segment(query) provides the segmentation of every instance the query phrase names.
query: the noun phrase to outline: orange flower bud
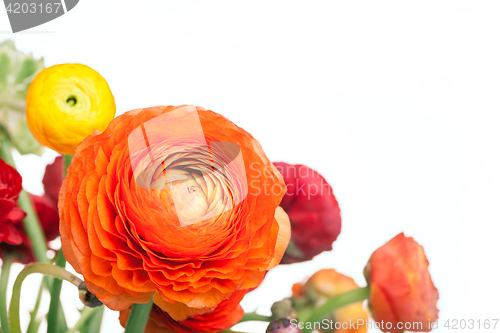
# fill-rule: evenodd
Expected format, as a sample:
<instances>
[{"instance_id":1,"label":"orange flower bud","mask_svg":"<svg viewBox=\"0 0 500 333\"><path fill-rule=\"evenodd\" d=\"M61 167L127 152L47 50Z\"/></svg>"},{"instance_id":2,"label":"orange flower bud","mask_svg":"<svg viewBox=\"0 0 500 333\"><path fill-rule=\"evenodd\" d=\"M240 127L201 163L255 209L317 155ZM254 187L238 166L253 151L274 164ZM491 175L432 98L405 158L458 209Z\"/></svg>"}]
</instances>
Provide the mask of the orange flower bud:
<instances>
[{"instance_id":1,"label":"orange flower bud","mask_svg":"<svg viewBox=\"0 0 500 333\"><path fill-rule=\"evenodd\" d=\"M317 304L323 304L326 300L337 296L358 288L359 287L352 278L339 273L333 269L324 269L317 272L304 284L296 284L292 287L293 297L296 298L306 297ZM336 322L339 327L335 329L335 333L363 333L367 332L366 325L369 316L363 307L363 302L357 302L343 307L336 310L327 318ZM354 328L348 324L352 322L361 323Z\"/></svg>"},{"instance_id":2,"label":"orange flower bud","mask_svg":"<svg viewBox=\"0 0 500 333\"><path fill-rule=\"evenodd\" d=\"M385 332L397 333L407 331L422 331L427 332L431 330L429 323L436 321L438 317L437 301L439 297L438 292L431 279L428 269L429 264L422 246L415 242L413 238L407 237L401 233L375 251L372 255L365 269L365 275L370 287L369 305L375 320L379 323L385 322L381 329ZM407 327L403 326L407 323Z\"/></svg>"}]
</instances>

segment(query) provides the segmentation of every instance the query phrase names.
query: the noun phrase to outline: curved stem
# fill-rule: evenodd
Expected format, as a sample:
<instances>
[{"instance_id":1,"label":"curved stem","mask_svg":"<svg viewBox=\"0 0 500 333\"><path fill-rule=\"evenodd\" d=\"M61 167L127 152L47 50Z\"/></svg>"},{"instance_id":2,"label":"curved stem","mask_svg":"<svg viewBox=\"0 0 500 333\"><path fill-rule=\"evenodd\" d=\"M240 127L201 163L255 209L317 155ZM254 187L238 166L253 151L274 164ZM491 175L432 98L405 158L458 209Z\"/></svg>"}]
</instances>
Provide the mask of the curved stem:
<instances>
[{"instance_id":1,"label":"curved stem","mask_svg":"<svg viewBox=\"0 0 500 333\"><path fill-rule=\"evenodd\" d=\"M368 298L370 293L369 287L365 287L352 290L337 296L330 299L324 304L318 308L314 310L310 316L303 318L298 317L300 322L313 322L311 323L319 322L334 311L340 308L350 304L362 301ZM310 333L313 329L304 329L302 333Z\"/></svg>"},{"instance_id":2,"label":"curved stem","mask_svg":"<svg viewBox=\"0 0 500 333\"><path fill-rule=\"evenodd\" d=\"M1 327L3 327L3 333L10 333L9 329L7 307L7 288L10 272L11 265L13 261L13 256L6 256L3 261L1 269L0 278L0 319Z\"/></svg>"},{"instance_id":3,"label":"curved stem","mask_svg":"<svg viewBox=\"0 0 500 333\"><path fill-rule=\"evenodd\" d=\"M67 330L66 333L72 333L76 332L91 318L94 313L100 309L101 309L101 307L97 308L94 308L84 307L81 313L81 315L79 319L76 324L72 328ZM49 330L46 332L54 332Z\"/></svg>"},{"instance_id":4,"label":"curved stem","mask_svg":"<svg viewBox=\"0 0 500 333\"><path fill-rule=\"evenodd\" d=\"M37 215L33 207L33 205L26 191L22 190L19 195L18 203L20 208L27 214L23 221L26 233L27 233L31 241L34 255L37 261L48 263L50 262L46 255L48 249L47 248L45 236L43 232ZM15 168L15 164L12 156L10 143L8 139L4 138L1 142L0 149L0 155L5 162Z\"/></svg>"},{"instance_id":5,"label":"curved stem","mask_svg":"<svg viewBox=\"0 0 500 333\"><path fill-rule=\"evenodd\" d=\"M18 275L14 284L11 301L9 309L10 328L12 333L21 333L19 310L20 305L21 287L23 282L28 275L35 273L39 273L56 277L63 280L70 282L78 287L83 281L63 268L53 265L41 263L35 263L26 266Z\"/></svg>"},{"instance_id":6,"label":"curved stem","mask_svg":"<svg viewBox=\"0 0 500 333\"><path fill-rule=\"evenodd\" d=\"M142 304L134 304L130 313L126 326L125 333L140 333L144 332L145 327L149 318L149 316L153 303L153 296L149 302L150 303Z\"/></svg>"},{"instance_id":7,"label":"curved stem","mask_svg":"<svg viewBox=\"0 0 500 333\"><path fill-rule=\"evenodd\" d=\"M268 316L262 315L260 315L256 313L245 313L244 316L239 322L254 321L272 322L272 318Z\"/></svg>"},{"instance_id":8,"label":"curved stem","mask_svg":"<svg viewBox=\"0 0 500 333\"><path fill-rule=\"evenodd\" d=\"M60 293L62 285L62 280L58 279L55 279L52 284L50 292L51 297L50 301L49 310L47 317L47 332L58 332L58 319L60 299ZM64 257L61 249L57 254L55 258L55 264L59 267L65 268L66 261Z\"/></svg>"}]
</instances>

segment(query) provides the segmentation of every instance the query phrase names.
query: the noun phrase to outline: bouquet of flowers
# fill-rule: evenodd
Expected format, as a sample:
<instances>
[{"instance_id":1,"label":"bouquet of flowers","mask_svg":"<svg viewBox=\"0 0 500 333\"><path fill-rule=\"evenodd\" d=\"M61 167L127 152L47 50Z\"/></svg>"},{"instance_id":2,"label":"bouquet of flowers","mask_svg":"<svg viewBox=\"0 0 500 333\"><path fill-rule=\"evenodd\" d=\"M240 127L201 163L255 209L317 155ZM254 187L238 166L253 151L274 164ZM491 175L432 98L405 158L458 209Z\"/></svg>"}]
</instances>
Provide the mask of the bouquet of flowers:
<instances>
[{"instance_id":1,"label":"bouquet of flowers","mask_svg":"<svg viewBox=\"0 0 500 333\"><path fill-rule=\"evenodd\" d=\"M365 332L372 326L385 332L430 331L437 318L438 293L431 279L424 248L402 232L374 252L365 268L366 286L360 287L351 278L331 269L320 270L304 282L295 283L288 298L276 302L271 309L271 316L243 312L240 301L261 284L268 271L281 264L292 264L309 260L323 251L330 251L341 230L340 208L330 185L320 174L306 166L270 161L256 138L222 115L198 106L156 106L132 110L115 117L116 107L112 92L104 78L91 68L81 64L60 64L43 69L43 61L17 51L11 41L5 41L0 47L0 251L2 262L0 284L0 332L21 333L19 312L22 281L32 273L45 274L40 290L49 290L51 299L46 319L48 332L99 332L104 307L120 312L119 320L126 333L167 333L236 332L230 328L240 322L253 320L270 322L266 332ZM42 145L62 154L47 166L43 181L45 196L35 196L24 191L11 154L14 148L22 154L42 152ZM80 320L69 330L60 303L60 293L62 281L75 285L75 294L84 304ZM6 294L12 261L27 265L15 279L9 307ZM28 327L28 333L38 332L37 304ZM47 242L59 237L61 249L48 249ZM66 260L80 276L66 271Z\"/></svg>"}]
</instances>

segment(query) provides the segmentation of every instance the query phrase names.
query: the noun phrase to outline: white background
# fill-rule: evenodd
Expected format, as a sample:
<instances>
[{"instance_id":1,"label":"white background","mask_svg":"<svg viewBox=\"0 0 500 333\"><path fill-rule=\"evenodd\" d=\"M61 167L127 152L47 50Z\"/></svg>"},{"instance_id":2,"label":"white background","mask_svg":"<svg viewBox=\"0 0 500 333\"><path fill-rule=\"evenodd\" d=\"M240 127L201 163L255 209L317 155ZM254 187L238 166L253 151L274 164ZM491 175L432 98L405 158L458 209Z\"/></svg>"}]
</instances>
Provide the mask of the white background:
<instances>
[{"instance_id":1,"label":"white background","mask_svg":"<svg viewBox=\"0 0 500 333\"><path fill-rule=\"evenodd\" d=\"M0 39L13 38L20 49L45 57L47 66L60 63L79 62L93 67L107 80L115 96L119 114L134 108L158 105L195 104L219 112L250 132L260 141L271 160L305 164L321 172L332 185L342 208L343 228L332 252L322 254L310 262L275 268L259 289L246 297L242 304L246 310L267 314L273 302L289 295L292 284L302 280L321 268L335 268L364 285L362 270L371 253L402 230L425 246L433 279L440 293L440 333L446 319L475 319L500 318L498 275L499 271L500 127L500 4L496 1L271 1L152 1L84 0L64 16L23 33L11 34L6 12L0 8ZM43 165L54 159L54 152L47 152L43 158L29 157L17 158L26 189L40 194ZM74 286L64 284L63 296L69 324L76 322L79 303ZM104 322L105 332L121 332L115 312L107 311ZM31 309L36 277L23 288L23 308ZM266 325L246 324L237 328L250 332L263 332Z\"/></svg>"}]
</instances>

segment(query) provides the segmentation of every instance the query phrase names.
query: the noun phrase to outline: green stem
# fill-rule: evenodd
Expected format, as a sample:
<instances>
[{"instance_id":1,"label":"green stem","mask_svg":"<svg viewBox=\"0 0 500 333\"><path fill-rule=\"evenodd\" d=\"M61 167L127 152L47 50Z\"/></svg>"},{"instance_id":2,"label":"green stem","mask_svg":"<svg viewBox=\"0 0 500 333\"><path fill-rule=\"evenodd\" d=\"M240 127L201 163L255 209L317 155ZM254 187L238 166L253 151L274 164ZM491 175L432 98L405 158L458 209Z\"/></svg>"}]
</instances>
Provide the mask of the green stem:
<instances>
[{"instance_id":1,"label":"green stem","mask_svg":"<svg viewBox=\"0 0 500 333\"><path fill-rule=\"evenodd\" d=\"M262 315L260 315L256 313L245 313L244 316L239 322L256 321L271 322L272 320L272 318L268 316Z\"/></svg>"},{"instance_id":2,"label":"green stem","mask_svg":"<svg viewBox=\"0 0 500 333\"><path fill-rule=\"evenodd\" d=\"M43 263L32 263L34 264L27 265L18 275L14 284L11 301L9 309L10 328L12 333L21 333L19 310L20 305L21 287L23 282L28 275L35 273L39 273L56 277L70 282L78 287L83 281L74 275L62 268L57 266Z\"/></svg>"},{"instance_id":3,"label":"green stem","mask_svg":"<svg viewBox=\"0 0 500 333\"><path fill-rule=\"evenodd\" d=\"M22 190L20 193L18 202L19 206L27 215L24 219L24 224L25 230L31 241L34 255L37 261L48 263L51 261L46 257L47 250L46 239L39 222L38 217L33 207L33 205L26 191ZM9 140L6 138L1 140L0 151L0 157L8 164L15 168L15 164L11 152L11 148Z\"/></svg>"},{"instance_id":4,"label":"green stem","mask_svg":"<svg viewBox=\"0 0 500 333\"><path fill-rule=\"evenodd\" d=\"M297 315L300 321L303 318L309 318L314 314L315 308L311 307L307 307L298 312Z\"/></svg>"},{"instance_id":5,"label":"green stem","mask_svg":"<svg viewBox=\"0 0 500 333\"><path fill-rule=\"evenodd\" d=\"M94 313L100 309L102 307L96 308L94 308L84 307L81 313L81 315L79 319L73 328L67 330L66 333L73 333L77 331L92 317ZM48 330L47 332L54 332L49 330Z\"/></svg>"},{"instance_id":6,"label":"green stem","mask_svg":"<svg viewBox=\"0 0 500 333\"><path fill-rule=\"evenodd\" d=\"M148 320L149 316L153 303L153 299L152 297L148 304L134 304L130 313L127 323L126 328L124 333L140 333L144 332L145 327Z\"/></svg>"},{"instance_id":7,"label":"green stem","mask_svg":"<svg viewBox=\"0 0 500 333\"><path fill-rule=\"evenodd\" d=\"M47 332L58 332L58 319L60 299L60 293L62 285L62 279L55 279L52 284L50 292L51 298L49 307L49 311L47 317ZM66 261L64 257L61 249L57 254L55 258L55 264L59 267L65 268Z\"/></svg>"},{"instance_id":8,"label":"green stem","mask_svg":"<svg viewBox=\"0 0 500 333\"><path fill-rule=\"evenodd\" d=\"M63 155L64 161L64 172L63 170L64 175L62 176L66 176L68 167L70 166L72 161L73 155Z\"/></svg>"},{"instance_id":9,"label":"green stem","mask_svg":"<svg viewBox=\"0 0 500 333\"><path fill-rule=\"evenodd\" d=\"M49 310L47 318L49 332L66 332L67 328L66 320L64 312L60 306L60 292L62 284L62 280L56 279L53 283L51 291L51 298ZM61 249L56 256L55 261L56 265L64 268L66 265L66 260L64 256L61 247ZM67 173L67 169L71 163L73 155L63 155L64 162L63 175L62 173L63 179Z\"/></svg>"},{"instance_id":10,"label":"green stem","mask_svg":"<svg viewBox=\"0 0 500 333\"><path fill-rule=\"evenodd\" d=\"M7 289L11 266L13 261L13 256L8 255L4 258L1 270L0 277L0 322L4 333L10 333L9 329L7 307Z\"/></svg>"},{"instance_id":11,"label":"green stem","mask_svg":"<svg viewBox=\"0 0 500 333\"><path fill-rule=\"evenodd\" d=\"M48 250L47 247L47 243L37 215L34 209L31 201L26 191L22 190L19 196L18 202L19 206L27 215L24 220L24 224L25 230L29 237L31 241L34 254L37 261L45 263L50 263L50 261L46 255Z\"/></svg>"},{"instance_id":12,"label":"green stem","mask_svg":"<svg viewBox=\"0 0 500 333\"><path fill-rule=\"evenodd\" d=\"M369 297L370 291L369 287L365 287L352 290L337 296L330 299L324 304L318 308L314 310L310 316L303 318L298 317L300 322L310 322L312 323L319 322L334 311L340 308L350 304L359 302L363 301ZM302 333L311 333L312 329L304 329Z\"/></svg>"},{"instance_id":13,"label":"green stem","mask_svg":"<svg viewBox=\"0 0 500 333\"><path fill-rule=\"evenodd\" d=\"M0 157L8 164L14 167L15 167L15 165L11 152L11 147L8 138L5 138L0 141Z\"/></svg>"},{"instance_id":14,"label":"green stem","mask_svg":"<svg viewBox=\"0 0 500 333\"><path fill-rule=\"evenodd\" d=\"M58 308L58 325L57 325L59 333L65 333L68 327L67 326L65 315L65 314L62 307L60 305Z\"/></svg>"},{"instance_id":15,"label":"green stem","mask_svg":"<svg viewBox=\"0 0 500 333\"><path fill-rule=\"evenodd\" d=\"M88 324L88 327L87 332L93 333L96 332L100 332L101 327L102 323L103 313L104 315L105 306L100 306L96 308L95 309L94 307L95 311L91 320Z\"/></svg>"},{"instance_id":16,"label":"green stem","mask_svg":"<svg viewBox=\"0 0 500 333\"><path fill-rule=\"evenodd\" d=\"M27 332L30 333L35 333L39 330L38 329L40 323L41 322L36 319L40 305L42 296L43 294L44 285L43 280L40 285L35 305L33 310L30 315L30 321Z\"/></svg>"}]
</instances>

